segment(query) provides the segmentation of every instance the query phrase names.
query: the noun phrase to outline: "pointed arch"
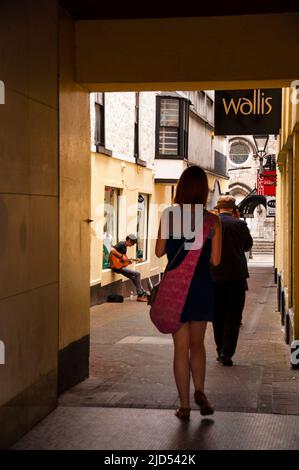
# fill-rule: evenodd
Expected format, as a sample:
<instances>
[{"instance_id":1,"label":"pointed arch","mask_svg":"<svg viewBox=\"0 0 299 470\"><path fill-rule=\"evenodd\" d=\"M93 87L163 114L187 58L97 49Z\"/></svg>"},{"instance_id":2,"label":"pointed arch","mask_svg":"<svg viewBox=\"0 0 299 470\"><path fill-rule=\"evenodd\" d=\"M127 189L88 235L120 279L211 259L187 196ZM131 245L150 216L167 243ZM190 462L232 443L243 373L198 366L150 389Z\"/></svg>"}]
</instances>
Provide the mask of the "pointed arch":
<instances>
[{"instance_id":1,"label":"pointed arch","mask_svg":"<svg viewBox=\"0 0 299 470\"><path fill-rule=\"evenodd\" d=\"M237 194L241 194L246 197L246 196L252 192L252 188L251 188L246 184L242 182L235 182L229 185L229 193L233 196L235 196Z\"/></svg>"}]
</instances>

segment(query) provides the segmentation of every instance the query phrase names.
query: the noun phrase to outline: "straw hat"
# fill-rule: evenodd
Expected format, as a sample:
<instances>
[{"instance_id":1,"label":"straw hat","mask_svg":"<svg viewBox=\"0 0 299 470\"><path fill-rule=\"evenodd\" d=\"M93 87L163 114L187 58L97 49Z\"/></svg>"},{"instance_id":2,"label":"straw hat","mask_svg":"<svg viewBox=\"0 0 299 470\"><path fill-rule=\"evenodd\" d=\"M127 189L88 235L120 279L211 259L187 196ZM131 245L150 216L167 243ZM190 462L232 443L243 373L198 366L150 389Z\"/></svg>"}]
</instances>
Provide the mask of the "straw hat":
<instances>
[{"instance_id":1,"label":"straw hat","mask_svg":"<svg viewBox=\"0 0 299 470\"><path fill-rule=\"evenodd\" d=\"M223 195L225 196L220 196L215 207L213 208L218 209L232 209L237 208L236 201L236 200L233 196L227 195Z\"/></svg>"}]
</instances>

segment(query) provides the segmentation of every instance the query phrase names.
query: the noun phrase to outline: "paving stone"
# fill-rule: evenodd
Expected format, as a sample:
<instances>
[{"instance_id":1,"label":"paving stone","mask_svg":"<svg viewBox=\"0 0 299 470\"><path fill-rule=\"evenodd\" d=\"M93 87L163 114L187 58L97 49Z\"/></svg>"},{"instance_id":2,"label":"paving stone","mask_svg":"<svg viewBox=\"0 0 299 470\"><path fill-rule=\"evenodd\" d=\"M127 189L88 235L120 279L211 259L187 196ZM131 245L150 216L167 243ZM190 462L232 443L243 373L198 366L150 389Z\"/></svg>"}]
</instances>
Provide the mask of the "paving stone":
<instances>
[{"instance_id":1,"label":"paving stone","mask_svg":"<svg viewBox=\"0 0 299 470\"><path fill-rule=\"evenodd\" d=\"M207 353L206 392L216 411L211 420L202 419L195 404L191 401L192 417L189 424L179 422L173 415L173 411L178 405L178 398L172 371L173 349L171 337L160 334L151 322L149 316L149 308L146 304L127 300L122 304L103 304L91 308L90 378L60 396L60 407L18 443L15 448L125 449L299 449L299 371L290 369L290 349L285 343L279 314L276 310L276 288L273 284L273 270L268 261L264 259L250 266L249 288L233 367L227 368L217 362L212 327L208 325L205 344Z\"/></svg>"},{"instance_id":2,"label":"paving stone","mask_svg":"<svg viewBox=\"0 0 299 470\"><path fill-rule=\"evenodd\" d=\"M289 349L283 339L279 314L276 310L276 287L273 283L273 270L270 256L254 258L259 264L250 263L250 273L249 286L237 351L234 360L235 365L231 368L226 368L215 361L216 356L212 328L209 323L206 338L207 360L206 390L215 408L220 411L240 411L285 413L287 408L291 413L299 414L299 401L294 390L298 392L299 373L289 368ZM91 309L91 376L94 381L99 380L96 402L98 406L108 406L112 403L107 392L122 394L119 401L114 400L114 405L118 406L155 407L170 408L178 402L174 398L176 391L172 374L172 360L173 348L171 336L159 334L149 319L149 307L145 304L127 300L122 304L102 304ZM76 400L80 406L85 403L89 404L91 398L84 400L84 384L80 390L80 400ZM67 399L63 396L60 403L67 404ZM85 395L89 395L88 388Z\"/></svg>"},{"instance_id":3,"label":"paving stone","mask_svg":"<svg viewBox=\"0 0 299 470\"><path fill-rule=\"evenodd\" d=\"M190 421L186 423L179 421L174 415L174 410L105 408L75 407L64 407L60 406L14 446L14 450L26 449L45 450L72 450L76 449L89 450L95 449L110 450L144 449L149 450L245 450L297 450L299 446L299 417L267 414L216 412L212 417L206 418L201 417L199 411L192 411Z\"/></svg>"}]
</instances>

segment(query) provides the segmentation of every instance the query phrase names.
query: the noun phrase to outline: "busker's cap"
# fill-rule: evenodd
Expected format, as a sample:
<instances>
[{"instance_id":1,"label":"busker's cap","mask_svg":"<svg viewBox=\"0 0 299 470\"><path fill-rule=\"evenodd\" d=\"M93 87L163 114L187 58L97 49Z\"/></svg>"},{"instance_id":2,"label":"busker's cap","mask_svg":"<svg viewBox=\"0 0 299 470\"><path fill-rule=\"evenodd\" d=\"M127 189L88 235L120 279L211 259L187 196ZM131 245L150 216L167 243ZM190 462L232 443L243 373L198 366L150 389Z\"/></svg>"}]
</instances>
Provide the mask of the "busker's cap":
<instances>
[{"instance_id":1,"label":"busker's cap","mask_svg":"<svg viewBox=\"0 0 299 470\"><path fill-rule=\"evenodd\" d=\"M132 242L136 243L137 242L137 238L136 235L132 234L129 234L127 237L128 240L129 238Z\"/></svg>"},{"instance_id":2,"label":"busker's cap","mask_svg":"<svg viewBox=\"0 0 299 470\"><path fill-rule=\"evenodd\" d=\"M215 207L213 208L218 209L223 209L227 208L228 209L232 209L237 208L236 201L236 200L233 196L227 195L223 195L225 196L220 196Z\"/></svg>"}]
</instances>

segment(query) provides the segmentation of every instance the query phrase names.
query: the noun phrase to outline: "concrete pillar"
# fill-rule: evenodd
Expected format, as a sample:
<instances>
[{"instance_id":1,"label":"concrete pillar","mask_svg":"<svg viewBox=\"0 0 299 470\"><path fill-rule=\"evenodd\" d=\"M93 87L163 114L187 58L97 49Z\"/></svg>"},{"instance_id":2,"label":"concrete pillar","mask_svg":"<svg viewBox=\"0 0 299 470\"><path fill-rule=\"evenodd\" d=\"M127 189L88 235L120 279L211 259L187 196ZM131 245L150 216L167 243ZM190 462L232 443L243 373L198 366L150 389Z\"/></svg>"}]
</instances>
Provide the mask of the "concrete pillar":
<instances>
[{"instance_id":1,"label":"concrete pillar","mask_svg":"<svg viewBox=\"0 0 299 470\"><path fill-rule=\"evenodd\" d=\"M59 129L60 136L59 145L60 223L60 241L59 274L60 281L59 298L59 354L58 389L60 393L87 377L89 372L89 316L90 294L89 290L90 278L90 226L87 221L90 217L90 189L91 181L89 95L88 90L76 83L74 76L75 51L74 38L74 22L68 14L60 9L59 22Z\"/></svg>"}]
</instances>

